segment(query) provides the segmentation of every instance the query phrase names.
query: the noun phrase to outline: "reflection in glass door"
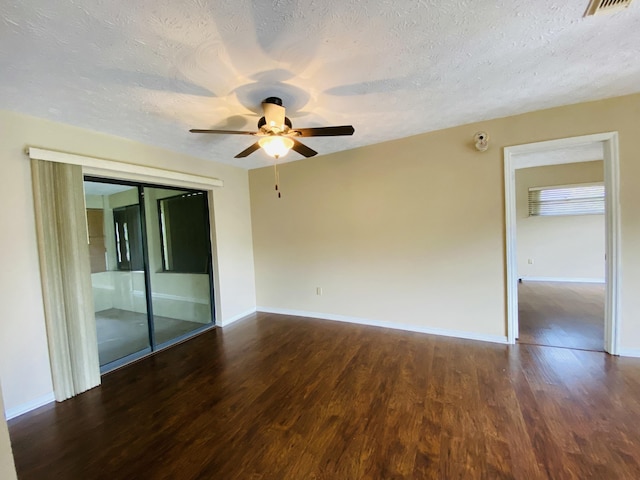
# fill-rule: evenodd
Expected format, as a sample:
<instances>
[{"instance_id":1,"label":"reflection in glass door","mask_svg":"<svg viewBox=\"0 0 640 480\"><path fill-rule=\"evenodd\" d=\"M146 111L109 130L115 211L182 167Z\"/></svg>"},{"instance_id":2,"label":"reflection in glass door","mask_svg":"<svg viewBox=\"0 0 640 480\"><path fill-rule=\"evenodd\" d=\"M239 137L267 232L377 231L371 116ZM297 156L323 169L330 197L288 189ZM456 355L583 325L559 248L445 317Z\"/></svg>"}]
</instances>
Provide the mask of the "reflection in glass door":
<instances>
[{"instance_id":1,"label":"reflection in glass door","mask_svg":"<svg viewBox=\"0 0 640 480\"><path fill-rule=\"evenodd\" d=\"M211 268L208 202L206 192L180 190L151 187L144 187L147 232L148 236L150 282L155 340L158 345L173 341L212 323L211 292Z\"/></svg>"},{"instance_id":2,"label":"reflection in glass door","mask_svg":"<svg viewBox=\"0 0 640 480\"><path fill-rule=\"evenodd\" d=\"M147 318L146 288L145 284L142 227L138 187L130 185L84 181L88 225L92 283L99 349L99 357L101 366L135 355L141 355L151 352L151 346Z\"/></svg>"},{"instance_id":3,"label":"reflection in glass door","mask_svg":"<svg viewBox=\"0 0 640 480\"><path fill-rule=\"evenodd\" d=\"M85 183L91 271L101 368L104 372L214 325L210 234L207 192L160 187L87 177Z\"/></svg>"}]
</instances>

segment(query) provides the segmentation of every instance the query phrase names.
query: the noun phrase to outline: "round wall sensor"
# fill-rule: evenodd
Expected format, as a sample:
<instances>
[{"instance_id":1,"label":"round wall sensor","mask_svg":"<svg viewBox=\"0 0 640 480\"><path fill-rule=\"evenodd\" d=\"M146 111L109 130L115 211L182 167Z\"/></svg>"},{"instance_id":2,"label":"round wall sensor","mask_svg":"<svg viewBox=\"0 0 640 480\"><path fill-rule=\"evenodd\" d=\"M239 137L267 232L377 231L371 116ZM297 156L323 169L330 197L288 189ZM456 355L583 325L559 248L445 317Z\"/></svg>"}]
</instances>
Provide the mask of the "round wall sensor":
<instances>
[{"instance_id":1,"label":"round wall sensor","mask_svg":"<svg viewBox=\"0 0 640 480\"><path fill-rule=\"evenodd\" d=\"M478 132L474 135L475 147L478 151L482 151L483 152L487 150L489 145L488 142L489 137L487 133L480 131L482 132Z\"/></svg>"}]
</instances>

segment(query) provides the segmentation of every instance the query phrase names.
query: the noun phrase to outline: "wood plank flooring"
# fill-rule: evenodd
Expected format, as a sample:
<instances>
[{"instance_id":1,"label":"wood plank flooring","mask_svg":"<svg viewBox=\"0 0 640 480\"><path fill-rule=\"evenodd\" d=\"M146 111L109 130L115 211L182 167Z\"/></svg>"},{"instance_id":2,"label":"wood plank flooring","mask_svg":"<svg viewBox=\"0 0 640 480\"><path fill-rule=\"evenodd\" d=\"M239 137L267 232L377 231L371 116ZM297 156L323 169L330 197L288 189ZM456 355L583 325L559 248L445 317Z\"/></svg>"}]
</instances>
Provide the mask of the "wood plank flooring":
<instances>
[{"instance_id":1,"label":"wood plank flooring","mask_svg":"<svg viewBox=\"0 0 640 480\"><path fill-rule=\"evenodd\" d=\"M63 403L44 407L8 422L20 479L340 479L639 479L640 471L640 359L615 358L603 353L526 345L508 346L281 315L258 314L223 329L216 329L105 376L102 386Z\"/></svg>"},{"instance_id":2,"label":"wood plank flooring","mask_svg":"<svg viewBox=\"0 0 640 480\"><path fill-rule=\"evenodd\" d=\"M525 282L518 284L519 336L519 343L599 351L604 351L604 311L605 285L593 283L543 282Z\"/></svg>"}]
</instances>

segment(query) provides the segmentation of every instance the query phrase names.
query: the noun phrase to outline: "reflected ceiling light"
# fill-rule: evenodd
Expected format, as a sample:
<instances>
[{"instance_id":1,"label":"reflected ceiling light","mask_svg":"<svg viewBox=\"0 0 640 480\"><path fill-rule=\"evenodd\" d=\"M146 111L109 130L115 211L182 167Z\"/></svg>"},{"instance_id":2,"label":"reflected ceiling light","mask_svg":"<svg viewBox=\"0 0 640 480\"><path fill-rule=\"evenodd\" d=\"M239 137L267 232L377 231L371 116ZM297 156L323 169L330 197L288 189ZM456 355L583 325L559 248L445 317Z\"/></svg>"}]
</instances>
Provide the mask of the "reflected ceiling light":
<instances>
[{"instance_id":1,"label":"reflected ceiling light","mask_svg":"<svg viewBox=\"0 0 640 480\"><path fill-rule=\"evenodd\" d=\"M264 149L267 154L277 159L278 158L285 156L294 145L293 139L287 137L276 135L271 135L261 138L258 143L260 147Z\"/></svg>"}]
</instances>

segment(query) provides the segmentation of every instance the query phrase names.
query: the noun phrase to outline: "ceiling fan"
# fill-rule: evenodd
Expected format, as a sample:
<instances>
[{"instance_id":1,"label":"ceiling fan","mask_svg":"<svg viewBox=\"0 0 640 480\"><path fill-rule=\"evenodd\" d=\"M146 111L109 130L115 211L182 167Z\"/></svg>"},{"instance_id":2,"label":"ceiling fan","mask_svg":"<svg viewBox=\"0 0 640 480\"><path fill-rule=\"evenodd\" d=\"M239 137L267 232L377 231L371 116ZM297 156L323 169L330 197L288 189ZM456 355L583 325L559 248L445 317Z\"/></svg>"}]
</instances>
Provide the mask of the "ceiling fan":
<instances>
[{"instance_id":1,"label":"ceiling fan","mask_svg":"<svg viewBox=\"0 0 640 480\"><path fill-rule=\"evenodd\" d=\"M355 132L354 127L350 125L309 128L293 128L290 119L285 116L285 109L282 105L282 100L277 97L268 97L261 103L265 115L259 119L257 132L245 131L221 130L190 129L190 133L197 133L248 135L259 136L259 140L238 154L233 158L241 158L246 157L261 148L269 155L277 159L287 154L290 149L308 158L315 156L317 152L298 141L295 137L335 136L351 135Z\"/></svg>"}]
</instances>

